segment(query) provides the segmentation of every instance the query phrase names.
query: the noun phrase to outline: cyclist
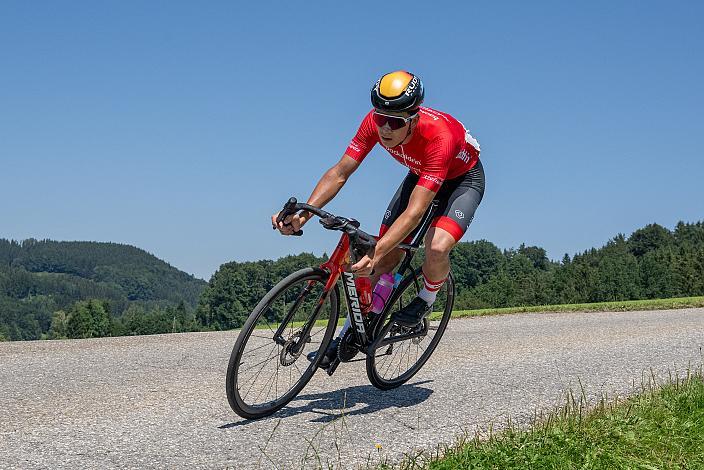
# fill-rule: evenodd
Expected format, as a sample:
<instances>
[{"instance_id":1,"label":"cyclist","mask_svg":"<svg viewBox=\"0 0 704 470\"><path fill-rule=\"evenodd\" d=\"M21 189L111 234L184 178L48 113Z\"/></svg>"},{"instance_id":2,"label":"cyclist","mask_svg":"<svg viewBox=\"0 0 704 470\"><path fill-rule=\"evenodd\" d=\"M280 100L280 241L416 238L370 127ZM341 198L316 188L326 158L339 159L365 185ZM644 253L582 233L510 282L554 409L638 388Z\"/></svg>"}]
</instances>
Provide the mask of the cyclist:
<instances>
[{"instance_id":1,"label":"cyclist","mask_svg":"<svg viewBox=\"0 0 704 470\"><path fill-rule=\"evenodd\" d=\"M466 231L484 194L485 179L482 165L479 159L480 146L461 122L448 114L421 105L424 99L424 87L419 77L406 71L395 71L382 76L371 89L371 101L373 108L364 118L357 132L340 160L322 176L307 201L310 205L322 207L334 198L377 142L398 161L410 170L393 197L384 215L376 247L350 268L358 275L370 275L373 286L382 273L391 272L403 258L403 251L396 246L402 242L410 242L431 202L436 198L440 202L433 221L425 237L425 258L422 268L424 286L418 296L404 308L394 313L393 319L398 324L409 327L417 325L430 313L438 291L448 277L450 268L449 253ZM304 212L288 217L281 223L275 223L278 213L272 216L272 225L286 236L296 232L311 218L311 214ZM335 355L340 338L349 326L349 317L339 336L331 344L319 366L324 368Z\"/></svg>"}]
</instances>

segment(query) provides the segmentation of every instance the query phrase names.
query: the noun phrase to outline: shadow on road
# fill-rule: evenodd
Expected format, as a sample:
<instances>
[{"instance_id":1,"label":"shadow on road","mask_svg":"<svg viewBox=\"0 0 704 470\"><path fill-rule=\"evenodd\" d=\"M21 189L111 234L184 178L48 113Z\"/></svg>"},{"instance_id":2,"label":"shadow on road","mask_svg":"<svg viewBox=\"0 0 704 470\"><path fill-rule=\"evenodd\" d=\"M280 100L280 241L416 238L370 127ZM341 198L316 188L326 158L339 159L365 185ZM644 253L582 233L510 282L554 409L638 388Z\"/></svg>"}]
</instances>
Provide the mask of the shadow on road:
<instances>
[{"instance_id":1,"label":"shadow on road","mask_svg":"<svg viewBox=\"0 0 704 470\"><path fill-rule=\"evenodd\" d=\"M429 398L433 390L419 386L432 382L432 379L411 384L403 385L395 389L387 391L382 391L370 385L355 386L330 392L298 395L288 406L266 418L258 420L243 420L219 426L220 429L226 429L274 419L281 419L308 413L313 413L319 415L309 421L316 423L326 423L343 416L363 415L377 412L391 407L402 408L416 405L423 402ZM303 401L307 403L296 406Z\"/></svg>"}]
</instances>

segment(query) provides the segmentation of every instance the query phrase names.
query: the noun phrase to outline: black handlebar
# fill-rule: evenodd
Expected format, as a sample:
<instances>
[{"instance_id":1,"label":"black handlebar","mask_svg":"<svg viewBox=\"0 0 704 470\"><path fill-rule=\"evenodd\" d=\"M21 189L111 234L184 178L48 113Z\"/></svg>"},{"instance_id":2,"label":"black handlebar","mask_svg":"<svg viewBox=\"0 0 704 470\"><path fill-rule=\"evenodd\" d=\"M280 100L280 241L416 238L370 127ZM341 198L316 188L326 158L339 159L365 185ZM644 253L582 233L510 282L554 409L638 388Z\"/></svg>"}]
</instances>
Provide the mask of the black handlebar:
<instances>
[{"instance_id":1,"label":"black handlebar","mask_svg":"<svg viewBox=\"0 0 704 470\"><path fill-rule=\"evenodd\" d=\"M283 222L285 218L298 212L301 209L296 209L297 202L296 198L292 197L284 205L283 209L277 218L277 224ZM303 230L299 230L293 233L294 236L299 236L303 235Z\"/></svg>"},{"instance_id":2,"label":"black handlebar","mask_svg":"<svg viewBox=\"0 0 704 470\"><path fill-rule=\"evenodd\" d=\"M321 225L325 228L331 230L339 230L347 233L350 238L350 242L353 253L359 258L363 257L368 251L376 245L376 238L373 236L359 229L359 222L353 219L349 219L344 217L336 216L319 208L303 203L298 203L295 197L291 197L284 205L283 209L277 218L277 223L283 222L285 218L302 210L309 212L319 217ZM292 235L299 236L303 235L303 230L299 230Z\"/></svg>"}]
</instances>

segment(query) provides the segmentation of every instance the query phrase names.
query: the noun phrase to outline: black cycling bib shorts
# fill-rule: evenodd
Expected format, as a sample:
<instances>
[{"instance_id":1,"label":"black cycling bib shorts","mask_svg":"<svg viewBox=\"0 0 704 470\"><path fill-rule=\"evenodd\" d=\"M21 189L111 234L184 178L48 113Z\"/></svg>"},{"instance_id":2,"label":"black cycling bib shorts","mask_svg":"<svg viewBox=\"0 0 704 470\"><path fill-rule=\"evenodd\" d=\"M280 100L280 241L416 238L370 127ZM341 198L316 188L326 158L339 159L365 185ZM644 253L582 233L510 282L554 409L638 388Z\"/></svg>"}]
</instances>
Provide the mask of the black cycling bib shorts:
<instances>
[{"instance_id":1,"label":"black cycling bib shorts","mask_svg":"<svg viewBox=\"0 0 704 470\"><path fill-rule=\"evenodd\" d=\"M432 222L431 227L439 227L451 234L457 242L461 239L471 222L484 194L485 184L485 176L482 163L479 159L476 165L466 173L456 178L444 181L435 198L439 203ZM409 172L392 198L384 215L379 236L383 235L398 217L407 207L412 192L418 181L419 176ZM417 227L403 242L409 243L418 229Z\"/></svg>"}]
</instances>

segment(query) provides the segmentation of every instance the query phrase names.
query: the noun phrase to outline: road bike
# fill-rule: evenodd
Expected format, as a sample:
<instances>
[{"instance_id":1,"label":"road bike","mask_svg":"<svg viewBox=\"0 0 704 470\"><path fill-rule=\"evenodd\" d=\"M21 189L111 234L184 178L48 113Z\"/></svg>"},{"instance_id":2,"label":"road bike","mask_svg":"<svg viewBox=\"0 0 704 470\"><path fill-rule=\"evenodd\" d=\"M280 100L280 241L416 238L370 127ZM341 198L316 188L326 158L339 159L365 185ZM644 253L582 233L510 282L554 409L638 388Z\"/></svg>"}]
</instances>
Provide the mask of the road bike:
<instances>
[{"instance_id":1,"label":"road bike","mask_svg":"<svg viewBox=\"0 0 704 470\"><path fill-rule=\"evenodd\" d=\"M291 197L278 217L279 221L300 211L307 211L319 217L324 228L342 232L338 245L327 261L318 267L304 268L289 275L273 287L256 306L242 327L231 353L226 378L227 398L232 409L243 418L258 419L273 414L291 401L311 379L336 331L340 314L341 287L345 298L347 311L351 324L339 343L337 354L325 371L331 376L341 362L366 361L366 372L371 383L379 389L388 390L402 385L417 373L433 353L449 322L455 297L454 281L451 272L434 305L434 313L414 327L400 326L392 320L392 314L412 301L420 290L423 282L420 268L413 268L411 261L420 247L439 201L432 202L411 242L397 245L405 254L397 270L394 287L382 311L376 314L368 312L360 302L356 276L347 269L376 245L377 238L359 229L360 224L356 220L334 215L311 205L300 203ZM354 359L360 352L366 357ZM300 230L294 236L304 233Z\"/></svg>"}]
</instances>

